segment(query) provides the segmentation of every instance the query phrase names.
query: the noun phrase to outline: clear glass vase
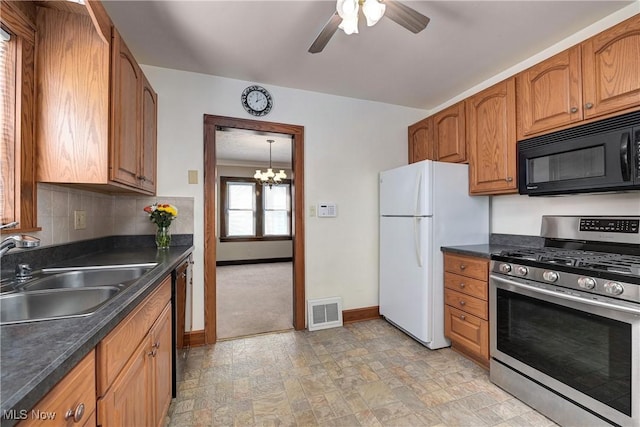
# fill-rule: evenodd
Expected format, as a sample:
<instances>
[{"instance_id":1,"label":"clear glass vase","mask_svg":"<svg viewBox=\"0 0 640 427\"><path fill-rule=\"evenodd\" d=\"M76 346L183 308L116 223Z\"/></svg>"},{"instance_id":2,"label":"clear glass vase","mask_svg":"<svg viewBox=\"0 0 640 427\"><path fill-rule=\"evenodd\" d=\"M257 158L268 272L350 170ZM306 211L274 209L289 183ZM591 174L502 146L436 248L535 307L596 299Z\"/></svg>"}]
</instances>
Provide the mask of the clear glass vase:
<instances>
[{"instance_id":1,"label":"clear glass vase","mask_svg":"<svg viewBox=\"0 0 640 427\"><path fill-rule=\"evenodd\" d=\"M156 233L155 241L158 249L168 249L170 245L171 241L171 233L168 227L158 227Z\"/></svg>"}]
</instances>

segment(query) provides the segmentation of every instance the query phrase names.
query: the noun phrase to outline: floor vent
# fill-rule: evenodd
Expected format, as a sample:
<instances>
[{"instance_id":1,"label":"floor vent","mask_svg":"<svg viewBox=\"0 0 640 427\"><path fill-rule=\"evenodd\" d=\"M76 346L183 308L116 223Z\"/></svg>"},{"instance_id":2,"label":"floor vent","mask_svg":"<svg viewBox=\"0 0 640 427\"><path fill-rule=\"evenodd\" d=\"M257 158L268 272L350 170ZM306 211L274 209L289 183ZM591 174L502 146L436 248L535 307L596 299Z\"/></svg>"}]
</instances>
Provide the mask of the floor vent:
<instances>
[{"instance_id":1,"label":"floor vent","mask_svg":"<svg viewBox=\"0 0 640 427\"><path fill-rule=\"evenodd\" d=\"M335 297L331 298L308 300L308 306L307 310L309 319L308 320L308 330L312 331L342 326L343 325L342 312L342 299L339 297Z\"/></svg>"}]
</instances>

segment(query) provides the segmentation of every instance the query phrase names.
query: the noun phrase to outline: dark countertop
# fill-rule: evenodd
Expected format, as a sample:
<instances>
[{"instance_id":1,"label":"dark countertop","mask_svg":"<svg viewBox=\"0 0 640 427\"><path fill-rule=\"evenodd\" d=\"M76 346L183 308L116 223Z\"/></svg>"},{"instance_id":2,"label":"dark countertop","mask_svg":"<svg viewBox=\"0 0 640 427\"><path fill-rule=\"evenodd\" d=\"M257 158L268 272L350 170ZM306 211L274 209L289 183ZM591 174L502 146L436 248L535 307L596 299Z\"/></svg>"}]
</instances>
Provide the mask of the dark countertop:
<instances>
[{"instance_id":1,"label":"dark countertop","mask_svg":"<svg viewBox=\"0 0 640 427\"><path fill-rule=\"evenodd\" d=\"M1 414L6 414L11 410L29 410L85 356L148 295L194 250L193 246L173 246L168 250L158 251L154 248L118 249L111 249L71 259L55 264L56 267L78 267L92 265L125 264L149 262L157 262L158 264L128 288L122 291L104 306L90 316L0 326L0 406ZM3 417L1 423L8 426L15 424L18 420L8 420Z\"/></svg>"},{"instance_id":2,"label":"dark countertop","mask_svg":"<svg viewBox=\"0 0 640 427\"><path fill-rule=\"evenodd\" d=\"M544 239L537 236L502 234L491 234L489 240L489 244L462 245L454 246L444 246L440 248L444 252L453 253L490 259L492 254L497 254L504 250L515 250L524 248L539 247L544 246Z\"/></svg>"},{"instance_id":3,"label":"dark countertop","mask_svg":"<svg viewBox=\"0 0 640 427\"><path fill-rule=\"evenodd\" d=\"M476 245L447 246L440 247L443 252L485 258L490 259L492 254L497 254L504 250L512 250L521 248L523 247L509 245L495 244L480 244Z\"/></svg>"}]
</instances>

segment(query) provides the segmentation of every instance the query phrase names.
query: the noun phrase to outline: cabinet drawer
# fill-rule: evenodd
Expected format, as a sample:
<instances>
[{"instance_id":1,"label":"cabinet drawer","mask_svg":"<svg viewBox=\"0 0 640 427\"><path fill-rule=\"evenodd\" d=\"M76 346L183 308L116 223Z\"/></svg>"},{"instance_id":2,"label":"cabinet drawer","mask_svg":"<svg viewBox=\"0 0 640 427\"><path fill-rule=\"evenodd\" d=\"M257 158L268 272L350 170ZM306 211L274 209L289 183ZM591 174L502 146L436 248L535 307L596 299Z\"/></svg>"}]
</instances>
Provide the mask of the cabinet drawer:
<instances>
[{"instance_id":1,"label":"cabinet drawer","mask_svg":"<svg viewBox=\"0 0 640 427\"><path fill-rule=\"evenodd\" d=\"M88 421L95 418L96 401L95 396L95 353L93 350L71 371L40 401L28 413L29 418L18 426L58 426L89 425ZM83 414L77 423L74 423L73 415L66 417L67 413L81 412L77 409L83 404ZM55 415L54 420L46 419L47 414ZM42 417L34 416L38 412Z\"/></svg>"},{"instance_id":2,"label":"cabinet drawer","mask_svg":"<svg viewBox=\"0 0 640 427\"><path fill-rule=\"evenodd\" d=\"M97 345L97 395L102 397L134 352L166 305L170 301L171 285L171 276L168 276L159 287L155 290L107 336Z\"/></svg>"},{"instance_id":3,"label":"cabinet drawer","mask_svg":"<svg viewBox=\"0 0 640 427\"><path fill-rule=\"evenodd\" d=\"M488 322L450 306L445 306L445 334L452 342L454 347L463 347L470 352L484 359L488 360L489 356L489 343Z\"/></svg>"},{"instance_id":4,"label":"cabinet drawer","mask_svg":"<svg viewBox=\"0 0 640 427\"><path fill-rule=\"evenodd\" d=\"M487 282L452 273L444 273L444 279L445 287L483 300L488 300L488 284Z\"/></svg>"},{"instance_id":5,"label":"cabinet drawer","mask_svg":"<svg viewBox=\"0 0 640 427\"><path fill-rule=\"evenodd\" d=\"M485 281L488 280L488 261L483 259L445 253L444 258L444 263L445 271Z\"/></svg>"},{"instance_id":6,"label":"cabinet drawer","mask_svg":"<svg viewBox=\"0 0 640 427\"><path fill-rule=\"evenodd\" d=\"M445 301L447 305L454 307L465 312L486 320L488 319L488 302L456 291L445 289Z\"/></svg>"}]
</instances>

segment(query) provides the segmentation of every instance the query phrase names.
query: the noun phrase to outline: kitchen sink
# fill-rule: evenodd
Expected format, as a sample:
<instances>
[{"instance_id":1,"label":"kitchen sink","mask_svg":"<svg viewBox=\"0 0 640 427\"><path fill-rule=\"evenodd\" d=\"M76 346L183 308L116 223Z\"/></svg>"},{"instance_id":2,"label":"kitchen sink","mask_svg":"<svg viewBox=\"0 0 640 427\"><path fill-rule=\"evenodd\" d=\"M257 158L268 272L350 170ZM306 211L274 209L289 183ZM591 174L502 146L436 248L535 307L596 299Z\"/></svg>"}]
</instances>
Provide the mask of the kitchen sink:
<instances>
[{"instance_id":1,"label":"kitchen sink","mask_svg":"<svg viewBox=\"0 0 640 427\"><path fill-rule=\"evenodd\" d=\"M0 324L7 324L85 316L92 314L123 290L134 283L142 276L158 264L156 263L135 264L43 269L35 273L32 279L22 282L15 280L4 287L10 290L0 293Z\"/></svg>"},{"instance_id":2,"label":"kitchen sink","mask_svg":"<svg viewBox=\"0 0 640 427\"><path fill-rule=\"evenodd\" d=\"M28 322L42 320L48 320L72 317L86 316L93 313L121 291L122 287L112 286L97 286L88 288L67 288L11 293L0 295L0 324L6 324Z\"/></svg>"},{"instance_id":3,"label":"kitchen sink","mask_svg":"<svg viewBox=\"0 0 640 427\"><path fill-rule=\"evenodd\" d=\"M19 286L18 289L25 291L52 289L73 288L87 288L114 285L122 287L132 283L151 269L156 264L150 265L128 267L88 268L73 271L45 270L42 275L34 279Z\"/></svg>"}]
</instances>

